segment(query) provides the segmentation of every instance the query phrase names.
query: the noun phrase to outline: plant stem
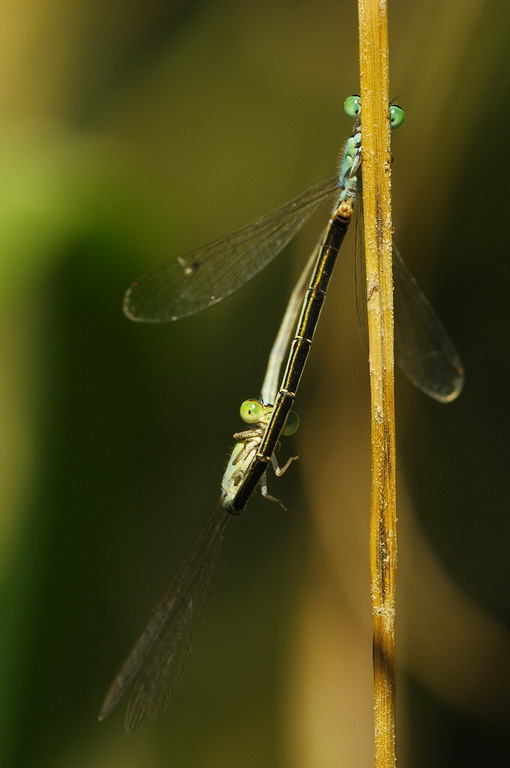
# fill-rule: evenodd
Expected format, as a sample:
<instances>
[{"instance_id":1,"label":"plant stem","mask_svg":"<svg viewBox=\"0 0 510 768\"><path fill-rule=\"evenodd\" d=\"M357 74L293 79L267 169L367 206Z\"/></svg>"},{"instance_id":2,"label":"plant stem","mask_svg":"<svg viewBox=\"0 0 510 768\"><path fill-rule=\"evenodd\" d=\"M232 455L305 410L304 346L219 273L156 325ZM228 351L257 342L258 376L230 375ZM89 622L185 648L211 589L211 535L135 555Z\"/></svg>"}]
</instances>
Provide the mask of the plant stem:
<instances>
[{"instance_id":1,"label":"plant stem","mask_svg":"<svg viewBox=\"0 0 510 768\"><path fill-rule=\"evenodd\" d=\"M389 56L386 0L358 0L360 43L360 90L362 108L363 190L371 398L371 460L372 476L370 546L373 626L375 768L392 768L396 765L395 744L395 591L397 556L394 390L392 257L390 126L388 116L389 94Z\"/></svg>"}]
</instances>

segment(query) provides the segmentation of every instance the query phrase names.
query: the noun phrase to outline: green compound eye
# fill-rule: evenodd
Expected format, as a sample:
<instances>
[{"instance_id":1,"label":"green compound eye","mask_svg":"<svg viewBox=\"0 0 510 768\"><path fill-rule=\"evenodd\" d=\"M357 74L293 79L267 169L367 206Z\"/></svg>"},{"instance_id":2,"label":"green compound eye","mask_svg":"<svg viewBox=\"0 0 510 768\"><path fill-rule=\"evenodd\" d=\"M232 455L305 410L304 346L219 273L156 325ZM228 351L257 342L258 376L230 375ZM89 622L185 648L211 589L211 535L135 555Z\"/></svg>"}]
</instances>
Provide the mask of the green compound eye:
<instances>
[{"instance_id":1,"label":"green compound eye","mask_svg":"<svg viewBox=\"0 0 510 768\"><path fill-rule=\"evenodd\" d=\"M261 418L264 413L264 406L259 401L252 399L243 401L240 407L240 414L243 421L249 424L257 423Z\"/></svg>"},{"instance_id":2,"label":"green compound eye","mask_svg":"<svg viewBox=\"0 0 510 768\"><path fill-rule=\"evenodd\" d=\"M291 436L296 432L299 427L300 421L298 414L292 411L291 411L287 417L284 427L282 431L282 435L287 436Z\"/></svg>"},{"instance_id":3,"label":"green compound eye","mask_svg":"<svg viewBox=\"0 0 510 768\"><path fill-rule=\"evenodd\" d=\"M351 118L357 118L361 111L361 103L359 95L350 95L344 102L344 111L347 116Z\"/></svg>"},{"instance_id":4,"label":"green compound eye","mask_svg":"<svg viewBox=\"0 0 510 768\"><path fill-rule=\"evenodd\" d=\"M391 105L389 110L390 114L390 124L393 129L397 129L402 125L405 120L406 115L403 109L396 105Z\"/></svg>"}]
</instances>

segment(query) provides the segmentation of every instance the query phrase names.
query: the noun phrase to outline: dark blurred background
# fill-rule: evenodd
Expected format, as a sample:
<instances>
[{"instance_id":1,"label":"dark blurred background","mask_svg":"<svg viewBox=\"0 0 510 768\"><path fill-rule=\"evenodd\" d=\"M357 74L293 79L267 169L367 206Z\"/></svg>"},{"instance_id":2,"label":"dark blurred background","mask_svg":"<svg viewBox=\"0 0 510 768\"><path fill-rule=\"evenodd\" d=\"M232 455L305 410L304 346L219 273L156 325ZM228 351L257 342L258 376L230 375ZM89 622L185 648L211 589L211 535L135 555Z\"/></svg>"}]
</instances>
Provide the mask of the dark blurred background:
<instances>
[{"instance_id":1,"label":"dark blurred background","mask_svg":"<svg viewBox=\"0 0 510 768\"><path fill-rule=\"evenodd\" d=\"M285 451L302 451L302 461L269 487L290 507L290 515L256 498L228 530L206 619L184 680L168 713L128 736L120 712L100 725L96 719L104 693L121 660L215 501L233 433L241 427L237 406L247 396L257 396L271 342L293 281L325 218L317 218L278 261L237 294L206 313L168 326L133 325L121 313L122 294L132 279L151 265L240 227L331 172L351 122L341 112L344 97L359 90L356 2L254 2L75 2L26 0L3 8L1 30L0 204L1 420L2 427L1 500L0 766L135 768L235 766L318 768L370 765L372 753L371 657L368 540L370 444L366 353L355 327L349 237L297 402L303 426ZM425 766L510 765L509 706L509 413L503 396L508 390L508 225L510 206L510 10L506 0L411 3L395 0L390 5L392 94L407 111L407 123L393 138L394 223L401 250L456 341L467 369L465 390L457 402L444 406L428 401L399 376L397 383L400 545L399 596L399 752L401 765Z\"/></svg>"}]
</instances>

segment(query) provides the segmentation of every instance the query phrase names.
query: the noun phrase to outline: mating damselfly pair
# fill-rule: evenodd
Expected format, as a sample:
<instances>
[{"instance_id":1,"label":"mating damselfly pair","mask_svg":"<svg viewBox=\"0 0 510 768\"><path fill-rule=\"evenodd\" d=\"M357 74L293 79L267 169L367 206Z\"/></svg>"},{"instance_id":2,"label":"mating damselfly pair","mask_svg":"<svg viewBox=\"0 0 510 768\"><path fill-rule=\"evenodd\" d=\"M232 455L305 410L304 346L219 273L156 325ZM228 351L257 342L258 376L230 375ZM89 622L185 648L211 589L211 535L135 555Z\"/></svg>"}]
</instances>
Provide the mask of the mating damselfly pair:
<instances>
[{"instance_id":1,"label":"mating damselfly pair","mask_svg":"<svg viewBox=\"0 0 510 768\"><path fill-rule=\"evenodd\" d=\"M240 230L152 269L132 284L125 295L124 310L129 319L144 322L173 321L202 310L234 292L269 263L284 248L320 204L335 196L334 210L321 239L296 284L271 353L260 401L250 400L241 404L241 417L250 427L235 435L236 443L223 478L220 500L170 584L139 639L108 690L99 718L104 719L131 687L125 722L127 730L132 730L147 716L157 716L169 703L179 683L203 612L217 554L229 519L243 510L258 483L267 498L266 471L270 462L278 475L287 469L292 459L280 470L274 453L281 435L294 433L298 418L291 412L335 264L355 206L362 207L362 176L361 104L358 96L350 96L343 105L348 116L356 120L345 146L338 174L324 179L290 202ZM423 293L394 248L395 320L395 358L405 375L426 394L441 402L452 401L463 387L463 370L458 354ZM355 262L357 315L362 333L366 334L366 282L362 249L356 248ZM392 129L400 126L405 118L401 108L390 104L389 118ZM280 383L280 371L286 357L286 367Z\"/></svg>"}]
</instances>

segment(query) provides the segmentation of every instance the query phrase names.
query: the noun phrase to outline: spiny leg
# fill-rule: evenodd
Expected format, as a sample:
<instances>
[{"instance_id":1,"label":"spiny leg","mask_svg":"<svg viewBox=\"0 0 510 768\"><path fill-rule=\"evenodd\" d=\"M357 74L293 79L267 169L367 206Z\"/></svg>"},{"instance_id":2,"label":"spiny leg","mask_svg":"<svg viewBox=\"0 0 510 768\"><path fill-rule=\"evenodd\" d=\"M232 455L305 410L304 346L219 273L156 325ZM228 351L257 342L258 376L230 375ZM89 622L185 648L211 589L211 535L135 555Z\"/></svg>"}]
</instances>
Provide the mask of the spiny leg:
<instances>
[{"instance_id":1,"label":"spiny leg","mask_svg":"<svg viewBox=\"0 0 510 768\"><path fill-rule=\"evenodd\" d=\"M267 472L264 472L260 482L261 484L261 493L264 499L278 504L283 511L288 512L288 510L281 500L269 494L267 487ZM299 455L291 457L287 460L284 466L280 468L275 454L272 455L271 463L276 476L280 477L284 474L292 462L299 459Z\"/></svg>"}]
</instances>

